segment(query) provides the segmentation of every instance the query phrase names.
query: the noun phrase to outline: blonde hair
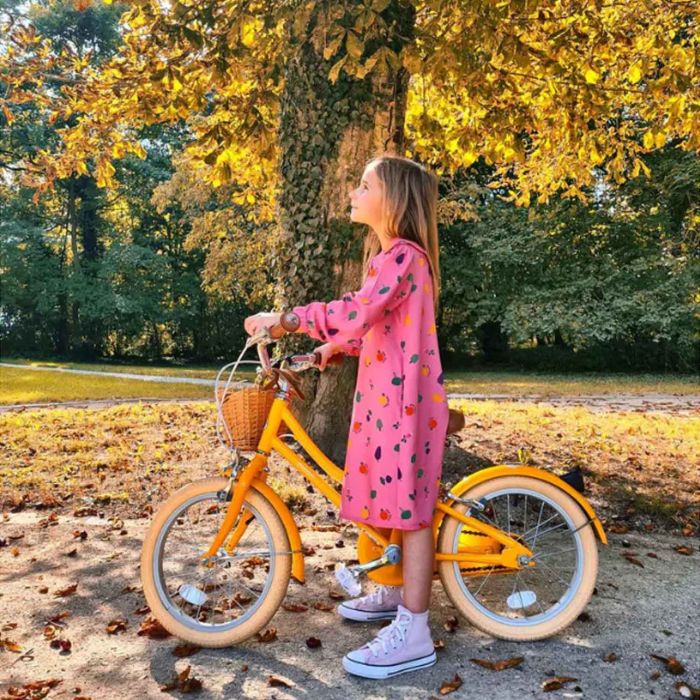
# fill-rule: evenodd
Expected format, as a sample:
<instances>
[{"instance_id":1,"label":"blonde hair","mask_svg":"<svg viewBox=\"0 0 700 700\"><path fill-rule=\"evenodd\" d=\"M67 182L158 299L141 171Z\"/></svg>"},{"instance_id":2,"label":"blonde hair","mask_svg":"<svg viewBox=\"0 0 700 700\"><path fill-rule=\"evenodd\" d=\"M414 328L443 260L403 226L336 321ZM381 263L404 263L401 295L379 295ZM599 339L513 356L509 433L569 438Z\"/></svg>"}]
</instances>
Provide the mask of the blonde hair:
<instances>
[{"instance_id":1,"label":"blonde hair","mask_svg":"<svg viewBox=\"0 0 700 700\"><path fill-rule=\"evenodd\" d=\"M376 163L374 171L382 185L383 226L386 232L391 238L398 237L415 242L423 248L427 255L432 276L434 309L437 316L441 286L437 222L438 178L435 173L410 158L393 154L383 154L370 160L368 164ZM365 241L363 267L364 277L366 277L370 259L381 251L381 242L375 231L371 230Z\"/></svg>"}]
</instances>

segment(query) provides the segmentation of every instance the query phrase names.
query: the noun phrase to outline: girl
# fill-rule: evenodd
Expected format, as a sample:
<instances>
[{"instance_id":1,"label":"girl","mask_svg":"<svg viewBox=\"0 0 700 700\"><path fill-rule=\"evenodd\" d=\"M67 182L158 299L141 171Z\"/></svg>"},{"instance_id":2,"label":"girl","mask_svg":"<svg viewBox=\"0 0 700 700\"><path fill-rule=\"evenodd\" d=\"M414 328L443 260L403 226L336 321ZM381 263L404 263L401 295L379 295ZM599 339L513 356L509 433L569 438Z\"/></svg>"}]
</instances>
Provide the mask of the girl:
<instances>
[{"instance_id":1,"label":"girl","mask_svg":"<svg viewBox=\"0 0 700 700\"><path fill-rule=\"evenodd\" d=\"M402 530L403 591L398 587L380 586L369 595L340 604L338 612L352 620L394 619L373 640L344 656L343 665L348 672L370 678L385 678L432 665L437 661L428 621L434 562L433 511L437 499L449 415L434 320L440 288L436 209L439 183L435 174L409 158L386 154L369 161L359 187L350 193L352 221L367 224L371 230L365 245L365 281L360 291L347 293L339 300L296 306L284 313L261 313L245 319L245 331L252 335L263 325L271 327L272 338L287 332L301 332L326 343L319 348L322 370L330 356L338 352L360 355L349 437L339 516L348 520Z\"/></svg>"}]
</instances>

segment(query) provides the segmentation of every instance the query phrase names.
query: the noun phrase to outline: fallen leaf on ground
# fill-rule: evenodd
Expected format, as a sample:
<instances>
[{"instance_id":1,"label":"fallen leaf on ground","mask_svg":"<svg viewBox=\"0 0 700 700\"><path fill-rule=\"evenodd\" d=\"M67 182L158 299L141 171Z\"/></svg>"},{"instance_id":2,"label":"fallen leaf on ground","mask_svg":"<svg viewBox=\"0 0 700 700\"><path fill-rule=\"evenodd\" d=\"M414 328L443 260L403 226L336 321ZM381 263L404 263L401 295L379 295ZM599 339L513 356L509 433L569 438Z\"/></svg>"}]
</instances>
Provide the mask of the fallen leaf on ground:
<instances>
[{"instance_id":1,"label":"fallen leaf on ground","mask_svg":"<svg viewBox=\"0 0 700 700\"><path fill-rule=\"evenodd\" d=\"M679 675L685 672L685 669L681 662L674 656L667 657L663 657L655 654L651 654L651 657L661 661L666 665L666 670L670 673L674 675Z\"/></svg>"},{"instance_id":2,"label":"fallen leaf on ground","mask_svg":"<svg viewBox=\"0 0 700 700\"><path fill-rule=\"evenodd\" d=\"M189 693L201 690L202 686L202 682L193 676L189 677L191 666L187 666L184 670L176 674L171 682L160 687L161 691L164 692L172 690L177 690L184 693Z\"/></svg>"},{"instance_id":3,"label":"fallen leaf on ground","mask_svg":"<svg viewBox=\"0 0 700 700\"><path fill-rule=\"evenodd\" d=\"M50 643L51 648L58 649L64 652L68 652L72 649L72 644L70 640L64 639L52 639Z\"/></svg>"},{"instance_id":4,"label":"fallen leaf on ground","mask_svg":"<svg viewBox=\"0 0 700 700\"><path fill-rule=\"evenodd\" d=\"M444 629L449 632L454 632L457 627L459 623L457 618L454 616L449 616L445 621L443 625Z\"/></svg>"},{"instance_id":5,"label":"fallen leaf on ground","mask_svg":"<svg viewBox=\"0 0 700 700\"><path fill-rule=\"evenodd\" d=\"M455 673L454 678L449 681L444 681L441 685L439 690L440 694L445 695L459 688L462 684L462 680L460 676Z\"/></svg>"},{"instance_id":6,"label":"fallen leaf on ground","mask_svg":"<svg viewBox=\"0 0 700 700\"><path fill-rule=\"evenodd\" d=\"M685 545L676 545L675 547L674 545L674 550L680 554L685 555L687 556L692 555L693 551L692 547Z\"/></svg>"},{"instance_id":7,"label":"fallen leaf on ground","mask_svg":"<svg viewBox=\"0 0 700 700\"><path fill-rule=\"evenodd\" d=\"M631 553L622 553L622 556L629 562L642 568L644 568L644 566L636 557L636 556Z\"/></svg>"},{"instance_id":8,"label":"fallen leaf on ground","mask_svg":"<svg viewBox=\"0 0 700 700\"><path fill-rule=\"evenodd\" d=\"M107 634L115 634L121 631L126 631L128 620L124 618L118 618L109 622L106 628Z\"/></svg>"},{"instance_id":9,"label":"fallen leaf on ground","mask_svg":"<svg viewBox=\"0 0 700 700\"><path fill-rule=\"evenodd\" d=\"M473 662L485 668L495 671L499 671L520 665L524 661L524 657L513 657L508 659L497 661L495 662L488 660L473 658L469 659Z\"/></svg>"},{"instance_id":10,"label":"fallen leaf on ground","mask_svg":"<svg viewBox=\"0 0 700 700\"><path fill-rule=\"evenodd\" d=\"M559 689L566 683L573 682L579 679L572 677L567 677L563 676L561 677L555 677L545 680L542 684L542 689L546 692L548 692Z\"/></svg>"},{"instance_id":11,"label":"fallen leaf on ground","mask_svg":"<svg viewBox=\"0 0 700 700\"><path fill-rule=\"evenodd\" d=\"M263 632L257 632L256 636L259 642L271 642L277 640L277 632L276 628L272 627L267 629Z\"/></svg>"},{"instance_id":12,"label":"fallen leaf on ground","mask_svg":"<svg viewBox=\"0 0 700 700\"><path fill-rule=\"evenodd\" d=\"M149 616L143 620L138 632L138 636L146 636L151 639L163 639L171 636L170 632L165 629L158 620L151 616Z\"/></svg>"},{"instance_id":13,"label":"fallen leaf on ground","mask_svg":"<svg viewBox=\"0 0 700 700\"><path fill-rule=\"evenodd\" d=\"M54 595L58 597L65 597L73 594L77 591L78 584L76 583L65 587L67 588L60 589L54 592Z\"/></svg>"},{"instance_id":14,"label":"fallen leaf on ground","mask_svg":"<svg viewBox=\"0 0 700 700\"><path fill-rule=\"evenodd\" d=\"M182 643L173 648L172 654L177 657L182 658L190 656L196 653L201 650L201 647L192 644L186 643Z\"/></svg>"},{"instance_id":15,"label":"fallen leaf on ground","mask_svg":"<svg viewBox=\"0 0 700 700\"><path fill-rule=\"evenodd\" d=\"M292 687L292 684L282 679L272 675L268 676L268 685L272 686L287 687Z\"/></svg>"},{"instance_id":16,"label":"fallen leaf on ground","mask_svg":"<svg viewBox=\"0 0 700 700\"><path fill-rule=\"evenodd\" d=\"M683 681L678 681L673 685L682 697L695 699L700 698L700 688L695 688L689 685Z\"/></svg>"},{"instance_id":17,"label":"fallen leaf on ground","mask_svg":"<svg viewBox=\"0 0 700 700\"><path fill-rule=\"evenodd\" d=\"M17 643L11 640L7 639L0 639L0 648L3 648L8 651L16 653L20 653L22 650L21 646Z\"/></svg>"},{"instance_id":18,"label":"fallen leaf on ground","mask_svg":"<svg viewBox=\"0 0 700 700\"><path fill-rule=\"evenodd\" d=\"M39 680L27 683L20 687L10 686L8 689L8 697L14 700L15 698L19 700L39 698L44 698L49 693L50 689L55 687L59 684L63 682L62 679L54 679Z\"/></svg>"},{"instance_id":19,"label":"fallen leaf on ground","mask_svg":"<svg viewBox=\"0 0 700 700\"><path fill-rule=\"evenodd\" d=\"M58 613L48 618L47 617L48 622L56 624L61 622L66 618L70 616L70 611L65 610Z\"/></svg>"}]
</instances>

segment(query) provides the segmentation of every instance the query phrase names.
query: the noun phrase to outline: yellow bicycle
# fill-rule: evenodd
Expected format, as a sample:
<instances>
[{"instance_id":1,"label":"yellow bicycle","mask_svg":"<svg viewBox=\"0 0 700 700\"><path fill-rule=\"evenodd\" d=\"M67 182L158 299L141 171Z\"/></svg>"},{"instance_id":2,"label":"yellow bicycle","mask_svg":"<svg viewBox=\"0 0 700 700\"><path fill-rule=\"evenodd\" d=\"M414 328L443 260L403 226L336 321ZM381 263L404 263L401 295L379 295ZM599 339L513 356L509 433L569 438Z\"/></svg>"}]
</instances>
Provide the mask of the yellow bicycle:
<instances>
[{"instance_id":1,"label":"yellow bicycle","mask_svg":"<svg viewBox=\"0 0 700 700\"><path fill-rule=\"evenodd\" d=\"M291 397L297 390L295 374L317 366L318 354L292 355L271 361L266 346L273 341L266 327L247 340L238 361L222 368L216 381L232 365L228 385L246 350L255 344L260 362L258 378L275 375L278 387L252 457L227 443L233 457L221 476L195 481L174 492L156 511L142 547L141 572L144 594L152 613L171 634L202 647L220 647L235 644L253 636L271 620L285 597L291 576L301 583L305 582L304 555L299 529L290 510L267 482L269 455L275 450L337 508L341 493L300 455L301 448L331 481L341 485L344 472L319 449L290 410ZM525 641L547 638L571 624L588 604L596 582L598 566L597 539L608 544L602 525L584 495L583 479L579 469L560 476L545 470L517 464L502 464L476 471L448 489L441 485L432 523L435 544L434 579L440 580L452 604L472 624L496 638ZM360 593L362 576L385 585L402 585L401 530L376 528L364 523L354 523L359 529L356 565L336 567L336 579L351 596ZM284 423L289 432L280 435Z\"/></svg>"}]
</instances>

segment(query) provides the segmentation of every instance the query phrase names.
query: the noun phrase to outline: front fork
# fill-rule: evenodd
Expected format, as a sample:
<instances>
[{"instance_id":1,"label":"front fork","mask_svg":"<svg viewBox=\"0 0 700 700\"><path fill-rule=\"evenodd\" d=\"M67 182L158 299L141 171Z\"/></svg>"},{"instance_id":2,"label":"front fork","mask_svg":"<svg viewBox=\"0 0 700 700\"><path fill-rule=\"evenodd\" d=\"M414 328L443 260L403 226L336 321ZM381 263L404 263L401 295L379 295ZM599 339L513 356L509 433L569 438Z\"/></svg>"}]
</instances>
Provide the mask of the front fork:
<instances>
[{"instance_id":1,"label":"front fork","mask_svg":"<svg viewBox=\"0 0 700 700\"><path fill-rule=\"evenodd\" d=\"M243 466L239 461L225 468L224 476L230 471L227 487L218 492L217 496L220 502L228 504L225 517L208 550L202 557L203 563L207 568L213 566L215 557L226 540L227 536L231 533L225 545L224 549L227 555L231 555L245 533L249 524L255 517L252 512L243 506L244 499L250 485L256 477L259 481L266 482L269 472L264 456L259 454L250 461L246 460ZM243 470L239 478L237 478L242 465ZM240 511L240 517L236 524L236 518ZM261 462L257 465L253 464L257 460ZM239 460L246 459L239 456Z\"/></svg>"}]
</instances>

